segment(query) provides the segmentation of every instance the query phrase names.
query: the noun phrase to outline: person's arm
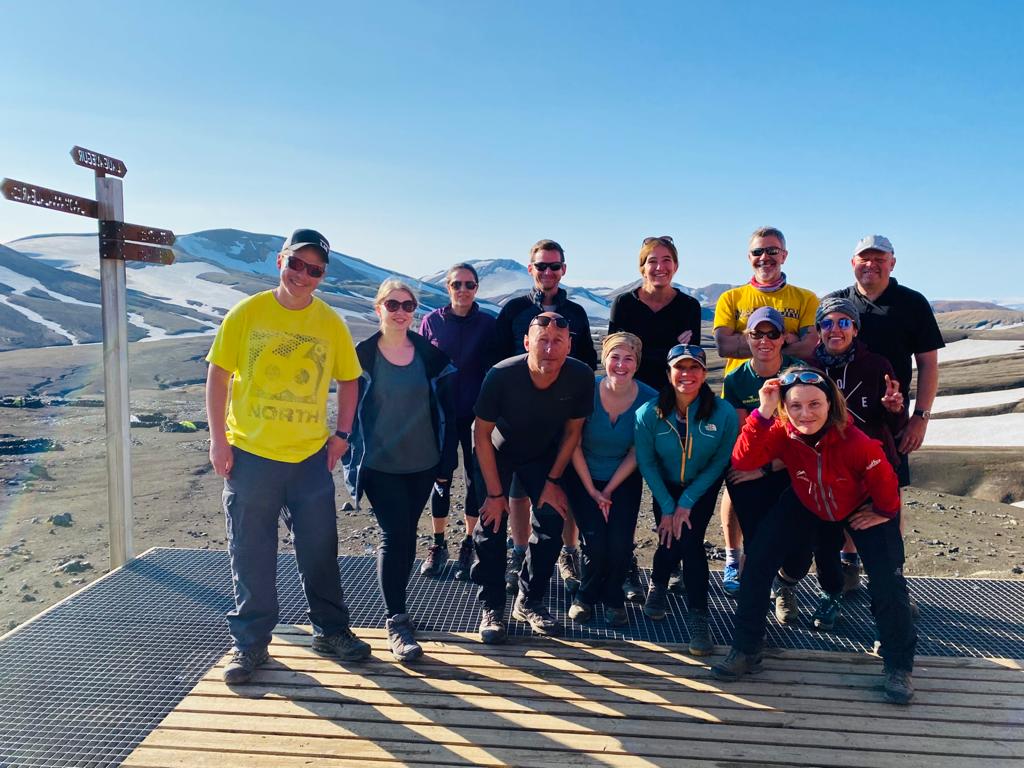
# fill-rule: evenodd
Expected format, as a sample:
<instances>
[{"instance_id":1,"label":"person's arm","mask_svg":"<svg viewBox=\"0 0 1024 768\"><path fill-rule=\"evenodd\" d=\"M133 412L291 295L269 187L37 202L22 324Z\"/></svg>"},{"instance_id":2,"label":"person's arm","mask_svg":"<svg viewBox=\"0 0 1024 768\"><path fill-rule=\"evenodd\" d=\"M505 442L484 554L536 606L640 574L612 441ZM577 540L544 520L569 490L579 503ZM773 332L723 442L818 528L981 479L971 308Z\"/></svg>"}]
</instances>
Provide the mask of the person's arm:
<instances>
[{"instance_id":1,"label":"person's arm","mask_svg":"<svg viewBox=\"0 0 1024 768\"><path fill-rule=\"evenodd\" d=\"M596 492L595 486L584 456L582 448L582 444L578 444L572 455L571 463L582 485L589 495L593 496Z\"/></svg>"},{"instance_id":2,"label":"person's arm","mask_svg":"<svg viewBox=\"0 0 1024 768\"><path fill-rule=\"evenodd\" d=\"M351 433L358 397L358 379L343 381L337 381L337 409L336 430ZM328 438L327 447L327 461L329 471L333 471L338 461L348 450L348 440L333 434Z\"/></svg>"},{"instance_id":3,"label":"person's arm","mask_svg":"<svg viewBox=\"0 0 1024 768\"><path fill-rule=\"evenodd\" d=\"M619 332L627 330L623 325L624 320L622 307L623 303L623 296L628 294L621 294L613 300L610 310L608 329L608 334Z\"/></svg>"},{"instance_id":4,"label":"person's arm","mask_svg":"<svg viewBox=\"0 0 1024 768\"><path fill-rule=\"evenodd\" d=\"M585 418L571 418L566 421L556 458L548 472L548 476L538 500L537 507L540 508L546 504L550 506L565 519L569 513L569 505L564 491L558 484L566 467L569 463L576 448L579 444Z\"/></svg>"},{"instance_id":5,"label":"person's arm","mask_svg":"<svg viewBox=\"0 0 1024 768\"><path fill-rule=\"evenodd\" d=\"M742 426L732 452L732 464L735 469L750 470L758 468L775 459L781 457L782 451L780 440L787 440L784 428L775 426L776 422L774 415L780 400L780 385L778 379L768 379L759 390L759 406L751 412Z\"/></svg>"},{"instance_id":6,"label":"person's arm","mask_svg":"<svg viewBox=\"0 0 1024 768\"><path fill-rule=\"evenodd\" d=\"M817 332L813 326L806 326L800 328L797 334L786 334L787 341L782 350L783 354L792 357L802 359L810 357L818 343L819 339Z\"/></svg>"},{"instance_id":7,"label":"person's arm","mask_svg":"<svg viewBox=\"0 0 1024 768\"><path fill-rule=\"evenodd\" d=\"M751 357L751 352L744 334L731 327L721 326L714 329L713 334L717 350L719 356L725 358L745 359Z\"/></svg>"},{"instance_id":8,"label":"person's arm","mask_svg":"<svg viewBox=\"0 0 1024 768\"><path fill-rule=\"evenodd\" d=\"M632 446L622 460L603 490L603 495L610 498L611 494L627 479L637 470L637 464L635 446Z\"/></svg>"},{"instance_id":9,"label":"person's arm","mask_svg":"<svg viewBox=\"0 0 1024 768\"><path fill-rule=\"evenodd\" d=\"M524 350L520 347L517 352L512 338L513 330L513 313L510 309L510 305L506 304L499 313L496 319L493 338L492 351L490 356L494 363L498 362L521 353Z\"/></svg>"},{"instance_id":10,"label":"person's arm","mask_svg":"<svg viewBox=\"0 0 1024 768\"><path fill-rule=\"evenodd\" d=\"M598 358L592 337L588 318L585 311L581 308L579 312L580 316L580 320L577 326L577 330L580 335L575 338L575 345L579 353L577 359L586 364L593 370L596 370L598 366Z\"/></svg>"},{"instance_id":11,"label":"person's arm","mask_svg":"<svg viewBox=\"0 0 1024 768\"><path fill-rule=\"evenodd\" d=\"M497 456L490 438L497 423L477 417L474 422L474 446L478 465L484 484L485 500L480 509L480 522L484 525L490 525L494 533L498 531L502 519L509 511L507 495L501 481L497 467Z\"/></svg>"},{"instance_id":12,"label":"person's arm","mask_svg":"<svg viewBox=\"0 0 1024 768\"><path fill-rule=\"evenodd\" d=\"M205 395L207 418L210 434L210 442L209 457L216 473L221 476L229 477L233 462L233 453L226 434L226 415L230 382L232 373L210 362L208 369Z\"/></svg>"},{"instance_id":13,"label":"person's arm","mask_svg":"<svg viewBox=\"0 0 1024 768\"><path fill-rule=\"evenodd\" d=\"M915 400L915 411L930 411L934 403L938 388L938 350L932 350L927 352L915 353L915 359L917 370L917 388ZM919 449L924 439L927 428L927 419L918 415L913 415L903 432L901 437L898 450L903 454L909 454Z\"/></svg>"},{"instance_id":14,"label":"person's arm","mask_svg":"<svg viewBox=\"0 0 1024 768\"><path fill-rule=\"evenodd\" d=\"M666 516L674 507L674 502L661 475L654 443L654 429L658 419L656 412L651 408L643 407L637 412L634 436L635 454L638 467L654 498Z\"/></svg>"},{"instance_id":15,"label":"person's arm","mask_svg":"<svg viewBox=\"0 0 1024 768\"><path fill-rule=\"evenodd\" d=\"M847 459L854 462L853 470L861 476L871 501L863 505L849 516L849 525L854 530L862 530L891 521L899 514L901 507L901 499L897 475L885 455L880 443L862 437L852 449L852 455Z\"/></svg>"}]
</instances>

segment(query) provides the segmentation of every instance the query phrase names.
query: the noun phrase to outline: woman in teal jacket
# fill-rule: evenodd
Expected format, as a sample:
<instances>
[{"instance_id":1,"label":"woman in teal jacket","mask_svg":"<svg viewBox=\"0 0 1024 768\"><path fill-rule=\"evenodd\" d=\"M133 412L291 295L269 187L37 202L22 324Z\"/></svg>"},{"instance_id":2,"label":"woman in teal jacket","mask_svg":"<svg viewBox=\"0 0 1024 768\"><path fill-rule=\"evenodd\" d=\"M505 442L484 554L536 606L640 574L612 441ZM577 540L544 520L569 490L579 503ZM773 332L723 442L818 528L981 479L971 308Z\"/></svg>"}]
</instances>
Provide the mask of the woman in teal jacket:
<instances>
[{"instance_id":1,"label":"woman in teal jacket","mask_svg":"<svg viewBox=\"0 0 1024 768\"><path fill-rule=\"evenodd\" d=\"M635 436L636 458L641 472L654 497L654 513L660 544L654 556L651 588L643 611L652 619L663 619L666 611L669 575L681 564L689 611L690 650L693 655L707 655L713 650L708 619L708 592L709 571L703 544L705 531L710 520L738 432L737 418L733 407L715 395L706 383L706 355L700 346L679 344L670 350L667 357L668 379L657 398L638 409Z\"/></svg>"}]
</instances>

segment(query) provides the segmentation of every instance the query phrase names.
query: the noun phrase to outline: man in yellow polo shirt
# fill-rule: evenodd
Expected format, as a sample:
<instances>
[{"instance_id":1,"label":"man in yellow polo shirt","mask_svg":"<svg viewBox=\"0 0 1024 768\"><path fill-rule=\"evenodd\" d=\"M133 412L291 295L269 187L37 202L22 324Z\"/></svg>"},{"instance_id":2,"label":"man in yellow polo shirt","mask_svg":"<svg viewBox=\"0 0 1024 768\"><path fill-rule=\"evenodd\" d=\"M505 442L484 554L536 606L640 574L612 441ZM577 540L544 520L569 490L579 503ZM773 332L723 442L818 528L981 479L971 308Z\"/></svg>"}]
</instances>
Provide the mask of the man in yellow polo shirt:
<instances>
[{"instance_id":1,"label":"man in yellow polo shirt","mask_svg":"<svg viewBox=\"0 0 1024 768\"><path fill-rule=\"evenodd\" d=\"M789 284L782 268L788 255L785 238L779 228L761 227L751 235L747 255L754 274L748 283L724 292L716 304L713 332L718 354L726 360L725 375L738 368L752 355L745 333L748 318L757 309L767 306L776 309L783 317L785 342L781 352L784 356L799 359L810 357L818 340L814 322L819 300L812 291ZM742 534L726 490L720 512L726 548L726 561L723 576L723 588L729 596L737 596L739 589L739 570L742 558Z\"/></svg>"},{"instance_id":2,"label":"man in yellow polo shirt","mask_svg":"<svg viewBox=\"0 0 1024 768\"><path fill-rule=\"evenodd\" d=\"M316 230L299 229L286 241L276 259L281 278L277 287L240 301L224 318L209 353L206 401L211 436L210 459L217 474L224 477L223 506L225 510L235 603L227 618L234 649L223 676L227 683L248 683L254 670L269 659L267 650L278 615L276 580L278 518L283 514L293 536L296 559L314 630L313 649L352 661L369 657L370 647L352 634L338 569L335 488L331 472L346 449L355 410L360 367L348 328L339 315L314 294L329 263L330 243ZM334 430L327 425L327 394L332 379L337 380L338 415Z\"/></svg>"}]
</instances>

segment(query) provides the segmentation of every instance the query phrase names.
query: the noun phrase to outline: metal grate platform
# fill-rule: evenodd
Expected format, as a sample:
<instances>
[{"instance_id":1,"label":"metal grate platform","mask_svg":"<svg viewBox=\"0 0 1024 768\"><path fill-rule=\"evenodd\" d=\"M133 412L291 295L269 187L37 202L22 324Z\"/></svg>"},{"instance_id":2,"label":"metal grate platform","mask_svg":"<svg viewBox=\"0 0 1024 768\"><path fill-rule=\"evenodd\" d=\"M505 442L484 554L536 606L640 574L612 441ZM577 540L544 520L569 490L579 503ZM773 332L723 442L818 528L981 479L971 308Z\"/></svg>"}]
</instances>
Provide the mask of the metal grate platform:
<instances>
[{"instance_id":1,"label":"metal grate platform","mask_svg":"<svg viewBox=\"0 0 1024 768\"><path fill-rule=\"evenodd\" d=\"M0 640L0 768L19 766L118 766L230 647L224 613L233 605L227 553L204 550L156 549L87 588ZM1024 658L1024 582L954 579L910 579L912 593L921 608L919 655ZM480 619L473 585L453 580L451 563L438 580L411 578L408 608L423 631L474 632ZM783 648L852 651L868 651L873 641L873 626L865 594L847 602L844 618L834 633L820 634L803 625L782 628L771 619L767 644ZM620 638L666 642L687 642L684 601L672 594L670 615L663 622L652 622L631 605L629 628L611 630L599 620L585 626L568 623L565 636L578 639ZM385 624L372 557L341 557L343 582L354 626L380 628ZM293 555L280 555L278 577L282 623L308 623ZM733 628L733 603L722 594L719 573L713 572L710 599L714 642L727 645ZM559 583L551 592L548 603L557 616L564 616L569 604ZM809 616L816 596L810 578L799 594L801 613ZM511 622L512 636L528 634L525 626Z\"/></svg>"}]
</instances>

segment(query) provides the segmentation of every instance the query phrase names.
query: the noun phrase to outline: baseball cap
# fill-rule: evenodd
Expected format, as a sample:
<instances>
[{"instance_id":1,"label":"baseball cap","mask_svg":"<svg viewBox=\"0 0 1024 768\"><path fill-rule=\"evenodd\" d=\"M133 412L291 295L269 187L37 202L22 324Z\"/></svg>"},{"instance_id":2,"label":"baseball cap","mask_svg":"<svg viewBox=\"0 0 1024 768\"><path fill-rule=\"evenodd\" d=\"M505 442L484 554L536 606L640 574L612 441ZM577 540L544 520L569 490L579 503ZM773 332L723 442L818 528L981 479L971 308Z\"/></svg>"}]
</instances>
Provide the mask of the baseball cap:
<instances>
[{"instance_id":1,"label":"baseball cap","mask_svg":"<svg viewBox=\"0 0 1024 768\"><path fill-rule=\"evenodd\" d=\"M752 312L747 320L746 327L749 329L755 329L758 324L762 322L767 322L774 326L777 330L784 332L784 320L780 312L773 307L767 306L762 306Z\"/></svg>"},{"instance_id":2,"label":"baseball cap","mask_svg":"<svg viewBox=\"0 0 1024 768\"><path fill-rule=\"evenodd\" d=\"M865 251L870 250L876 250L885 252L890 254L894 254L894 249L891 242L887 237L880 235L868 235L861 239L857 244L854 251L854 257Z\"/></svg>"},{"instance_id":3,"label":"baseball cap","mask_svg":"<svg viewBox=\"0 0 1024 768\"><path fill-rule=\"evenodd\" d=\"M706 371L707 365L705 352L700 346L687 344L677 344L670 349L667 356L667 364L670 368L678 360L686 358L696 360Z\"/></svg>"},{"instance_id":4,"label":"baseball cap","mask_svg":"<svg viewBox=\"0 0 1024 768\"><path fill-rule=\"evenodd\" d=\"M285 241L282 247L282 251L288 250L293 252L303 247L310 246L317 248L321 253L325 262L329 262L330 245L328 241L322 234L315 230L311 229L297 229Z\"/></svg>"}]
</instances>

